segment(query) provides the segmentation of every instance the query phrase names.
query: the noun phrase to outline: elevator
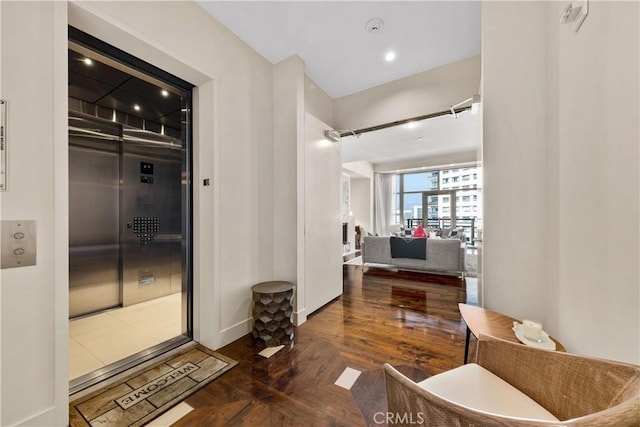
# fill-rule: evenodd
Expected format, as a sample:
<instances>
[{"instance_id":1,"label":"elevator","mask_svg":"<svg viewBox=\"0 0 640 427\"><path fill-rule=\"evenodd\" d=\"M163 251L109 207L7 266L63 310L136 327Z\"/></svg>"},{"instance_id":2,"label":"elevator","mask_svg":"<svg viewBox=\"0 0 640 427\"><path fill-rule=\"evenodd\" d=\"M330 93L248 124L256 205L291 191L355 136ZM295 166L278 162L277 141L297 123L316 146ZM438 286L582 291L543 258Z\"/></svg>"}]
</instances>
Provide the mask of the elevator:
<instances>
[{"instance_id":1,"label":"elevator","mask_svg":"<svg viewBox=\"0 0 640 427\"><path fill-rule=\"evenodd\" d=\"M68 162L69 200L69 290L70 392L78 391L189 341L192 336L192 263L191 84L70 26L68 58L69 81Z\"/></svg>"},{"instance_id":2,"label":"elevator","mask_svg":"<svg viewBox=\"0 0 640 427\"><path fill-rule=\"evenodd\" d=\"M182 225L183 205L186 193L182 188L184 147L180 140L70 111L69 124L69 263L70 267L69 302L69 317L73 318L116 307L124 307L182 291L183 274L182 255L183 229Z\"/></svg>"}]
</instances>

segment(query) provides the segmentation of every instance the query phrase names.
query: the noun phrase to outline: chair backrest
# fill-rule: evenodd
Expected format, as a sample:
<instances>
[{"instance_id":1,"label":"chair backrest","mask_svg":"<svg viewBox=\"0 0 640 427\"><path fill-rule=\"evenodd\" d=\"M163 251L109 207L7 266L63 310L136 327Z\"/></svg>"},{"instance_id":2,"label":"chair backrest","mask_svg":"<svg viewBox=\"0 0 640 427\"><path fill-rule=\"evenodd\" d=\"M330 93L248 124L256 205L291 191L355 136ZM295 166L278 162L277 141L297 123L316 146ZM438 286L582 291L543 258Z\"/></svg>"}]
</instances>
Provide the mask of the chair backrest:
<instances>
[{"instance_id":1,"label":"chair backrest","mask_svg":"<svg viewBox=\"0 0 640 427\"><path fill-rule=\"evenodd\" d=\"M440 397L422 388L386 363L384 367L387 392L388 410L395 421L407 420L406 424L395 422L400 425L418 425L437 426L452 425L463 426L480 425L488 427L499 426L544 426L603 427L640 426L640 366L558 352L537 349L489 337L481 336L478 344L477 363L489 370L526 394L562 421L558 423L546 421L524 420L476 411Z\"/></svg>"},{"instance_id":2,"label":"chair backrest","mask_svg":"<svg viewBox=\"0 0 640 427\"><path fill-rule=\"evenodd\" d=\"M474 427L557 427L565 424L543 421L532 421L486 413L463 406L434 394L420 387L414 382L388 364L384 364L384 368L388 406L386 418L390 419L389 425L400 426L426 426L441 427L445 426Z\"/></svg>"},{"instance_id":3,"label":"chair backrest","mask_svg":"<svg viewBox=\"0 0 640 427\"><path fill-rule=\"evenodd\" d=\"M633 425L640 426L640 366L614 361L561 352L543 350L491 337L481 336L478 344L477 363L522 391L561 420L577 420L583 418L582 422L597 421L594 425ZM622 424L626 418L634 421L630 424ZM610 416L614 419L610 424L605 424Z\"/></svg>"}]
</instances>

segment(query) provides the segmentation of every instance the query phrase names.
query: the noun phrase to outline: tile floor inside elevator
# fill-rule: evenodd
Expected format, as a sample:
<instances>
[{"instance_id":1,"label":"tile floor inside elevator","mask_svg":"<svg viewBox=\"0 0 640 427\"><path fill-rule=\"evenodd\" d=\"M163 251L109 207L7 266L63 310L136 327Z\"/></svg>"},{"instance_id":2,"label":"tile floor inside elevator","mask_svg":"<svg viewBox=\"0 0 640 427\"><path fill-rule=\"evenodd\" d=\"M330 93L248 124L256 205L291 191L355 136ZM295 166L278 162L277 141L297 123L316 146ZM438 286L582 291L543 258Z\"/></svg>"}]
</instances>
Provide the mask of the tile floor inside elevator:
<instances>
[{"instance_id":1,"label":"tile floor inside elevator","mask_svg":"<svg viewBox=\"0 0 640 427\"><path fill-rule=\"evenodd\" d=\"M182 332L181 293L175 293L170 295L125 307L107 311L94 315L69 321L69 381L180 335Z\"/></svg>"}]
</instances>

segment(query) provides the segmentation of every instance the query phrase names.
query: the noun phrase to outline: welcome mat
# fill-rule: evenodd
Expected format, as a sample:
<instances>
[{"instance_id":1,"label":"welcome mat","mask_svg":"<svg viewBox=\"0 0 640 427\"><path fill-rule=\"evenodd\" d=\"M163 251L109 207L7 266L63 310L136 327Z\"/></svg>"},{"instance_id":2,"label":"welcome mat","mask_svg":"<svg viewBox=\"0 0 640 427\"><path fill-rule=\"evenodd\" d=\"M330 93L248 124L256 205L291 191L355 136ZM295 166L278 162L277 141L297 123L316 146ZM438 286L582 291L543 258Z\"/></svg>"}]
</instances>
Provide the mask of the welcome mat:
<instances>
[{"instance_id":1,"label":"welcome mat","mask_svg":"<svg viewBox=\"0 0 640 427\"><path fill-rule=\"evenodd\" d=\"M155 418L210 382L232 368L239 363L198 344L181 353L174 355L147 368L143 371L132 374L116 384L111 384L108 388L99 390L70 403L70 427L123 426L140 426Z\"/></svg>"}]
</instances>

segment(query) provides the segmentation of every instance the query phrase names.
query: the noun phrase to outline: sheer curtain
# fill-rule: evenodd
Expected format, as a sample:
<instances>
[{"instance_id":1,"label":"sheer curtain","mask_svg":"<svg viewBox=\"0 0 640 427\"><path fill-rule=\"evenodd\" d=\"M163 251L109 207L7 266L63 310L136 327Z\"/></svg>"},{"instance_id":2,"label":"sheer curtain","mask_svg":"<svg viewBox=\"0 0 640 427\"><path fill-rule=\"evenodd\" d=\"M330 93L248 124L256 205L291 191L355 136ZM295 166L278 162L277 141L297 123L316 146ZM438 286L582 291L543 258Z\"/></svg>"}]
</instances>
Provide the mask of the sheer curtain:
<instances>
[{"instance_id":1,"label":"sheer curtain","mask_svg":"<svg viewBox=\"0 0 640 427\"><path fill-rule=\"evenodd\" d=\"M381 236L389 236L389 227L392 217L392 175L376 173L374 176L374 232Z\"/></svg>"}]
</instances>

